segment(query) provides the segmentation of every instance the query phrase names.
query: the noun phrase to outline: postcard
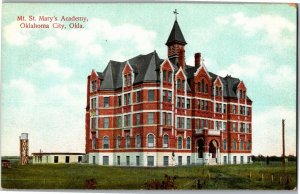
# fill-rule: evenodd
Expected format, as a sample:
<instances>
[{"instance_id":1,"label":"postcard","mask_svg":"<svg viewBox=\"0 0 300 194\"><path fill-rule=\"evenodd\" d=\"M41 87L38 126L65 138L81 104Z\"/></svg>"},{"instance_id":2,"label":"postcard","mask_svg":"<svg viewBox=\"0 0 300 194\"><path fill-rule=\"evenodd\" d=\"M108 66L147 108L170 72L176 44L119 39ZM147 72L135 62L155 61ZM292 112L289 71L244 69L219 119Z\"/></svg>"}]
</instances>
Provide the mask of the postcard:
<instances>
[{"instance_id":1,"label":"postcard","mask_svg":"<svg viewBox=\"0 0 300 194\"><path fill-rule=\"evenodd\" d=\"M1 126L1 186L3 190L20 189L39 189L154 190L158 189L187 190L295 190L297 185L296 160L296 143L297 17L297 4L245 3L166 3L4 3L2 23Z\"/></svg>"}]
</instances>

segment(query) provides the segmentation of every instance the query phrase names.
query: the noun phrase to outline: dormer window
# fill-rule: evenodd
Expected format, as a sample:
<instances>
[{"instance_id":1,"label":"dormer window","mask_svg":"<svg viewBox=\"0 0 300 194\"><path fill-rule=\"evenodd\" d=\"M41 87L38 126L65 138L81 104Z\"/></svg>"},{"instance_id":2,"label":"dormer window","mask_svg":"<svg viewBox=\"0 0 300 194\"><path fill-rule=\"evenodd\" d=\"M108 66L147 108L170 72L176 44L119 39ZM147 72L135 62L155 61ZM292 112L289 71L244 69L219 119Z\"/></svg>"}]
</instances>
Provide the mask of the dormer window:
<instances>
[{"instance_id":1,"label":"dormer window","mask_svg":"<svg viewBox=\"0 0 300 194\"><path fill-rule=\"evenodd\" d=\"M180 79L177 79L177 89L180 89L181 87L181 83Z\"/></svg>"},{"instance_id":2,"label":"dormer window","mask_svg":"<svg viewBox=\"0 0 300 194\"><path fill-rule=\"evenodd\" d=\"M182 89L185 90L185 80L182 80Z\"/></svg>"},{"instance_id":3,"label":"dormer window","mask_svg":"<svg viewBox=\"0 0 300 194\"><path fill-rule=\"evenodd\" d=\"M168 82L171 83L172 83L172 72L170 70L168 73Z\"/></svg>"},{"instance_id":4,"label":"dormer window","mask_svg":"<svg viewBox=\"0 0 300 194\"><path fill-rule=\"evenodd\" d=\"M166 81L167 73L167 71L165 70L163 70L163 81Z\"/></svg>"},{"instance_id":5,"label":"dormer window","mask_svg":"<svg viewBox=\"0 0 300 194\"><path fill-rule=\"evenodd\" d=\"M96 80L92 80L91 83L91 90L92 92L97 91L97 81Z\"/></svg>"}]
</instances>

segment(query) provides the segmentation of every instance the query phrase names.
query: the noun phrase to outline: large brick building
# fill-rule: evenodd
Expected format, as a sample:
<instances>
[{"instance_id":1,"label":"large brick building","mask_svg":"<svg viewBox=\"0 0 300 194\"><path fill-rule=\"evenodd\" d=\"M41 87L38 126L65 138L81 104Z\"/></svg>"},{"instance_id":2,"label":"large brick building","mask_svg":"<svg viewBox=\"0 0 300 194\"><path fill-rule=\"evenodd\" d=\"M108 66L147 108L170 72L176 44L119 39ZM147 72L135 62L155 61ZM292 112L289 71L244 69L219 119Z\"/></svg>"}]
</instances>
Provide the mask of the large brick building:
<instances>
[{"instance_id":1,"label":"large brick building","mask_svg":"<svg viewBox=\"0 0 300 194\"><path fill-rule=\"evenodd\" d=\"M251 122L252 118L252 102L247 96L247 90L243 81L230 76L222 77L208 71L202 61L200 52L195 54L195 61L193 65L186 64L185 57L185 48L186 42L176 19L166 44L168 55L167 60L160 59L156 51L145 55L139 55L124 62L110 61L103 72L92 71L87 80L86 135L86 152L89 163L104 165L153 166L187 165L198 164L235 164L251 162L252 138Z\"/></svg>"}]
</instances>

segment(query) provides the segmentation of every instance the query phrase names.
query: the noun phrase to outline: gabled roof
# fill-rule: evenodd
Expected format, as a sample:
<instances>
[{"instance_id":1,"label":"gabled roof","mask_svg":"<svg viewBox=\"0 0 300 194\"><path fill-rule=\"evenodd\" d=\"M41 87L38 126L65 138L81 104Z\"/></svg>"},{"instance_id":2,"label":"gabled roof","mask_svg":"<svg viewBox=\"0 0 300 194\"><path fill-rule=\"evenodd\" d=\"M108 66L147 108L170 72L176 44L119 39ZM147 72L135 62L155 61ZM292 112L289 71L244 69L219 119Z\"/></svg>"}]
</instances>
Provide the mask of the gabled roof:
<instances>
[{"instance_id":1,"label":"gabled roof","mask_svg":"<svg viewBox=\"0 0 300 194\"><path fill-rule=\"evenodd\" d=\"M178 20L175 20L174 24L168 39L166 43L166 45L170 45L170 44L175 42L180 43L184 45L186 45L187 44L181 30L177 21Z\"/></svg>"},{"instance_id":2,"label":"gabled roof","mask_svg":"<svg viewBox=\"0 0 300 194\"><path fill-rule=\"evenodd\" d=\"M139 55L123 62L111 61L109 61L109 62L103 73L99 72L98 71L98 75L103 75L103 80L100 87L101 90L108 90L117 89L122 87L122 72L127 62L128 61L131 66L132 66L134 74L135 74L134 84L144 82L159 82L159 68L156 68L161 64L163 60L159 58L159 57L156 52L157 51L155 51L145 55Z\"/></svg>"}]
</instances>

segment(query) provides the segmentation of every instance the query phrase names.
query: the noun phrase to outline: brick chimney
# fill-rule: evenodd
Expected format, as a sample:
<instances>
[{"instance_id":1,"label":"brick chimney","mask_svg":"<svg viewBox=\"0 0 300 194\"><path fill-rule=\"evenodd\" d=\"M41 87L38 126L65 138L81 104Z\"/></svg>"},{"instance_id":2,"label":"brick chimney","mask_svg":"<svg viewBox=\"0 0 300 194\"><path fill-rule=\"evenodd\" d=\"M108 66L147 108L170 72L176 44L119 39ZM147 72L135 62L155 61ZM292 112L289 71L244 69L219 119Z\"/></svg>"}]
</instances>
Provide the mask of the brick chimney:
<instances>
[{"instance_id":1,"label":"brick chimney","mask_svg":"<svg viewBox=\"0 0 300 194\"><path fill-rule=\"evenodd\" d=\"M179 67L182 67L182 69L185 69L185 51L182 47L179 52L179 60L178 58Z\"/></svg>"},{"instance_id":2,"label":"brick chimney","mask_svg":"<svg viewBox=\"0 0 300 194\"><path fill-rule=\"evenodd\" d=\"M195 61L195 67L199 67L200 66L201 58L201 53L195 53L194 57Z\"/></svg>"}]
</instances>

